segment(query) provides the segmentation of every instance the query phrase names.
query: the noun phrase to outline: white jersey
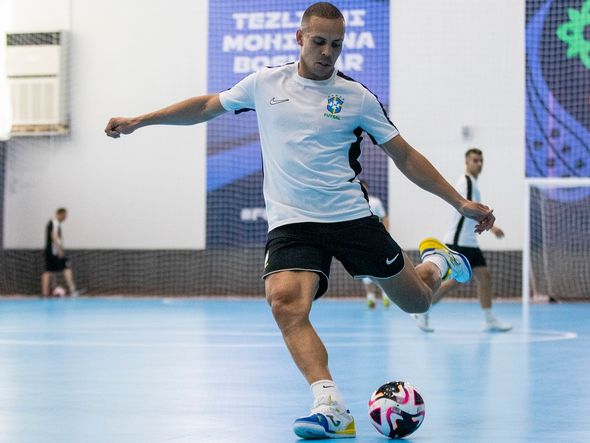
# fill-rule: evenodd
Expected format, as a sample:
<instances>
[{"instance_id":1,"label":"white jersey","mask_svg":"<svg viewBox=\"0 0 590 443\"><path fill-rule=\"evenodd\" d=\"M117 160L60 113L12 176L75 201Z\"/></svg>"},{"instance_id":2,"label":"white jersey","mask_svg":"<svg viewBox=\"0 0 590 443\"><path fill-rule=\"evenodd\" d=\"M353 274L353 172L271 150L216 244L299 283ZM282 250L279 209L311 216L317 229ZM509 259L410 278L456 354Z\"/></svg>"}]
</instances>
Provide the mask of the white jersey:
<instances>
[{"instance_id":1,"label":"white jersey","mask_svg":"<svg viewBox=\"0 0 590 443\"><path fill-rule=\"evenodd\" d=\"M378 217L381 222L386 215L387 215L384 206L382 202L378 197L371 195L369 195L369 206L372 213Z\"/></svg>"},{"instance_id":2,"label":"white jersey","mask_svg":"<svg viewBox=\"0 0 590 443\"><path fill-rule=\"evenodd\" d=\"M462 216L458 211L454 210L453 212L451 225L444 238L444 242L448 244L453 244L466 247L479 247L478 241L476 236L475 229L476 221L472 219ZM465 198L474 202L481 202L481 197L476 178L465 173L458 181L456 187L457 191Z\"/></svg>"},{"instance_id":3,"label":"white jersey","mask_svg":"<svg viewBox=\"0 0 590 443\"><path fill-rule=\"evenodd\" d=\"M357 177L362 170L358 160L361 153L360 143L362 130L366 131L377 144L383 144L399 134L375 95L362 85L337 71L329 79L317 81L304 78L298 74L298 63L292 63L278 68L269 68L249 75L229 90L220 93L221 104L228 111L251 109L256 110L262 150L264 179L264 195L270 230L282 225L301 222L339 222L370 216L371 212Z\"/></svg>"}]
</instances>

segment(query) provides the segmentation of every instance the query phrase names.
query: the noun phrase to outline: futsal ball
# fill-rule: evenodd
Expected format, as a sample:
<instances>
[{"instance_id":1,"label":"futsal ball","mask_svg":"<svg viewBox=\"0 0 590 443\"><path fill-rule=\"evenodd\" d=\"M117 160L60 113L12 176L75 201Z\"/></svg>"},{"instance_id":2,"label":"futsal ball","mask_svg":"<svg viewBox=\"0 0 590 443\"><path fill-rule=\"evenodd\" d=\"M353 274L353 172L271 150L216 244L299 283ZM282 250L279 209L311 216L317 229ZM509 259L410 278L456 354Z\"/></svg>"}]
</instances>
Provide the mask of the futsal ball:
<instances>
[{"instance_id":1,"label":"futsal ball","mask_svg":"<svg viewBox=\"0 0 590 443\"><path fill-rule=\"evenodd\" d=\"M66 295L66 293L65 289L61 286L56 286L53 290L53 296L60 297L62 297Z\"/></svg>"},{"instance_id":2,"label":"futsal ball","mask_svg":"<svg viewBox=\"0 0 590 443\"><path fill-rule=\"evenodd\" d=\"M414 432L423 422L425 415L425 405L422 397L416 389L408 383L401 381L395 381L384 384L380 387L370 396L368 413L370 421L377 431L386 436L393 439L398 438L402 438Z\"/></svg>"}]
</instances>

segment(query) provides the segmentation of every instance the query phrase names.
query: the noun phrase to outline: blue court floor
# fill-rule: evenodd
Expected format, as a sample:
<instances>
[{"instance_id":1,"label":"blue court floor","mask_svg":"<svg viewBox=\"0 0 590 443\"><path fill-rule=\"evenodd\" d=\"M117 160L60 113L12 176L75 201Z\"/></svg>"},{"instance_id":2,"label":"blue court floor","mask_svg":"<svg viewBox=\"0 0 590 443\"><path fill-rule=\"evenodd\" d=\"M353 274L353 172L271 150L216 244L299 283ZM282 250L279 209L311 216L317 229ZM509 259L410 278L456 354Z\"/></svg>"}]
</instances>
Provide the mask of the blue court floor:
<instances>
[{"instance_id":1,"label":"blue court floor","mask_svg":"<svg viewBox=\"0 0 590 443\"><path fill-rule=\"evenodd\" d=\"M299 441L290 429L293 419L307 412L312 400L308 386L291 361L264 300L80 298L55 300L29 299L0 299L0 442L15 443L166 442L279 443ZM332 372L356 420L358 436L350 442L386 442L371 426L366 415L370 392L388 380L405 380L416 386L425 399L426 417L422 426L406 442L590 442L590 304L531 305L527 316L518 303L499 303L493 308L500 318L515 325L514 331L502 335L480 332L482 316L478 304L443 302L432 313L433 334L424 334L414 326L413 320L396 308L368 310L363 302L326 300L315 303L312 319L329 350Z\"/></svg>"}]
</instances>

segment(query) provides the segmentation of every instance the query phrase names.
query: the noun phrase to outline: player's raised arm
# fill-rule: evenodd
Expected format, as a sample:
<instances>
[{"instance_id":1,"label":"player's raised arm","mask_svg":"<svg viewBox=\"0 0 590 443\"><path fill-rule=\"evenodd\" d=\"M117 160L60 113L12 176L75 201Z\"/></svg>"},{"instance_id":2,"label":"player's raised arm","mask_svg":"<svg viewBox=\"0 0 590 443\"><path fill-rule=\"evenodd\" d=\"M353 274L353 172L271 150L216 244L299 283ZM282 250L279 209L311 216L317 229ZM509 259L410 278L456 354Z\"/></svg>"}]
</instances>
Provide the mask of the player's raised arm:
<instances>
[{"instance_id":1,"label":"player's raised arm","mask_svg":"<svg viewBox=\"0 0 590 443\"><path fill-rule=\"evenodd\" d=\"M221 104L218 93L190 98L156 111L131 118L123 117L115 117L110 119L105 129L106 135L113 138L117 138L121 135L131 134L135 130L144 126L155 125L193 125L210 120L222 114L226 111Z\"/></svg>"},{"instance_id":2,"label":"player's raised arm","mask_svg":"<svg viewBox=\"0 0 590 443\"><path fill-rule=\"evenodd\" d=\"M397 135L387 142L381 145L384 150L404 175L419 187L438 196L456 208L461 214L478 221L475 231L479 233L492 228L495 220L492 209L483 204L470 201L461 196L444 178L425 157L404 140L401 135Z\"/></svg>"}]
</instances>

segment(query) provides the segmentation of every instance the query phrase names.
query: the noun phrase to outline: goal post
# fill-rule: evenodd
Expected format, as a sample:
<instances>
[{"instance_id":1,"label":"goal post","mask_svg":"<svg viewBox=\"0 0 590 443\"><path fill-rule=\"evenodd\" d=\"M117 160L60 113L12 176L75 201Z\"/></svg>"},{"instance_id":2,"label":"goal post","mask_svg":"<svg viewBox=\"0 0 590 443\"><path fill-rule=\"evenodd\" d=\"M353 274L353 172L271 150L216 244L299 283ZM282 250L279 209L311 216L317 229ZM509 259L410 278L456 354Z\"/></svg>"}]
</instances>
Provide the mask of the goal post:
<instances>
[{"instance_id":1,"label":"goal post","mask_svg":"<svg viewBox=\"0 0 590 443\"><path fill-rule=\"evenodd\" d=\"M577 301L590 299L590 178L529 178L525 180L524 223L524 239L522 259L522 303L527 304L533 299L552 299L558 301Z\"/></svg>"}]
</instances>

